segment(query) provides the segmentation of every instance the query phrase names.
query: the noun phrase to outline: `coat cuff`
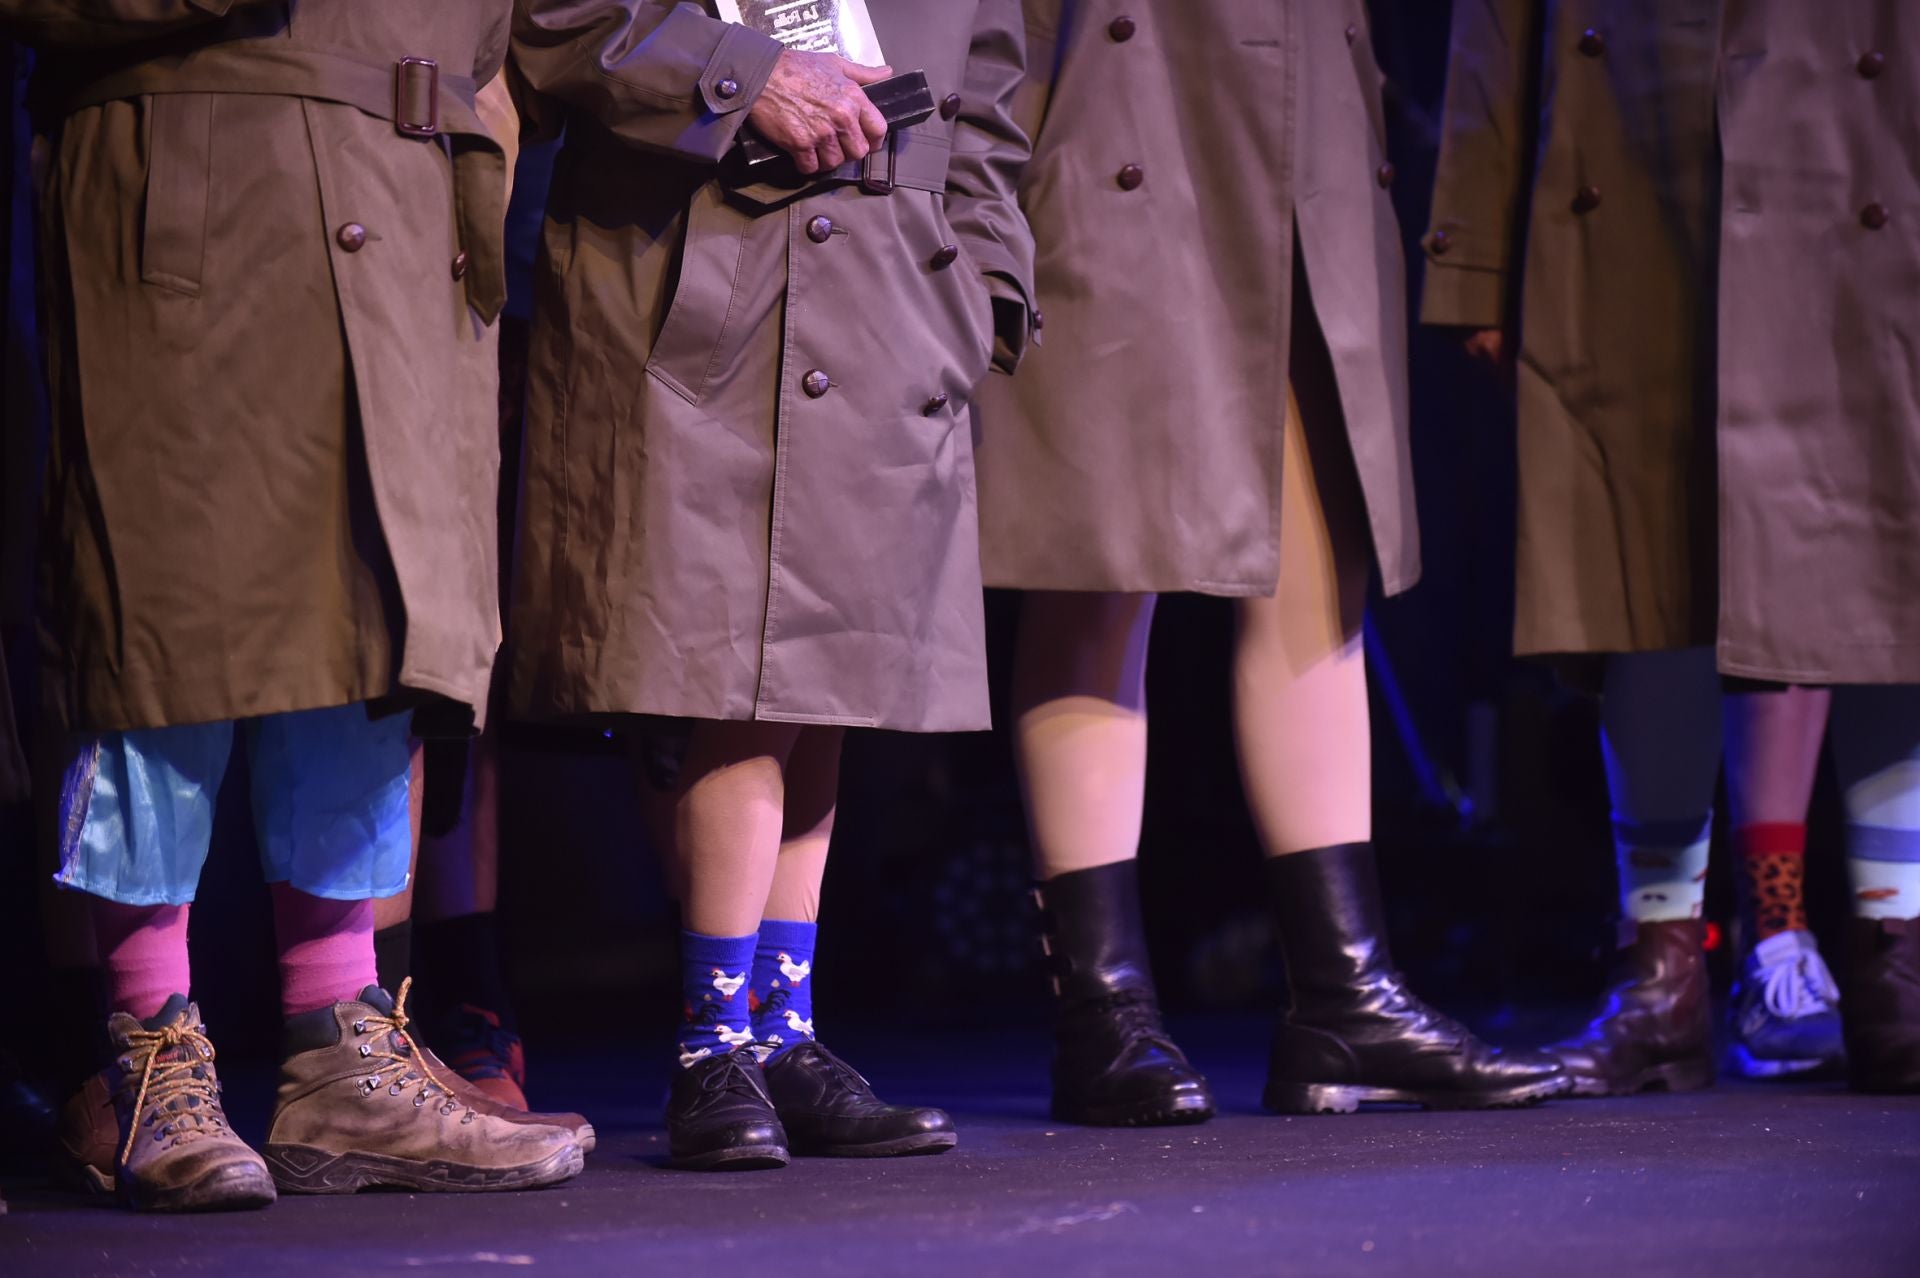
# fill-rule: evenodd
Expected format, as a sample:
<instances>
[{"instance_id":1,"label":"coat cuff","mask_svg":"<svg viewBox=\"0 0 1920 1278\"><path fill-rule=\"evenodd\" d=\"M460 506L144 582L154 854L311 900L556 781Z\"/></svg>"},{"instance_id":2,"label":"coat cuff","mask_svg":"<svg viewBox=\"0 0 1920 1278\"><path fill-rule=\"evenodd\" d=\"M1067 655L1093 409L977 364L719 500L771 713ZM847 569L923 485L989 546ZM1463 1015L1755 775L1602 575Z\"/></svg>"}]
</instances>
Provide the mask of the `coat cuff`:
<instances>
[{"instance_id":1,"label":"coat cuff","mask_svg":"<svg viewBox=\"0 0 1920 1278\"><path fill-rule=\"evenodd\" d=\"M698 91L707 110L715 116L742 115L740 124L767 84L784 46L770 36L739 24L727 24L699 80Z\"/></svg>"},{"instance_id":2,"label":"coat cuff","mask_svg":"<svg viewBox=\"0 0 1920 1278\"><path fill-rule=\"evenodd\" d=\"M1422 290L1420 322L1432 326L1457 326L1481 329L1501 327L1507 319L1508 277L1505 271L1449 263L1434 256L1430 247Z\"/></svg>"},{"instance_id":3,"label":"coat cuff","mask_svg":"<svg viewBox=\"0 0 1920 1278\"><path fill-rule=\"evenodd\" d=\"M992 368L1011 374L1017 367L1029 346L1038 344L1039 313L1033 306L1031 287L1024 279L1017 265L997 242L973 240L966 243L968 255L980 271L991 297L994 322L994 349Z\"/></svg>"}]
</instances>

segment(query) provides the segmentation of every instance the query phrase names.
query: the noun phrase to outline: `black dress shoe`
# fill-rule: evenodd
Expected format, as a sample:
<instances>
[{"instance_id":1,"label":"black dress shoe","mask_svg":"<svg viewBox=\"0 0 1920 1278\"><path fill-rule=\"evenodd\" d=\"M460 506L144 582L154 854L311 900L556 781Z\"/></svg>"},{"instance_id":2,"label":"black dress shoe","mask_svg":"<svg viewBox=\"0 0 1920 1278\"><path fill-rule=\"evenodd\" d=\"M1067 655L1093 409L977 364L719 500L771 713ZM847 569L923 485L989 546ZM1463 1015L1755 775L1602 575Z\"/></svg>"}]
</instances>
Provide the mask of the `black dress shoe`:
<instances>
[{"instance_id":1,"label":"black dress shoe","mask_svg":"<svg viewBox=\"0 0 1920 1278\"><path fill-rule=\"evenodd\" d=\"M666 1112L672 1165L692 1170L745 1170L784 1167L789 1161L787 1136L768 1096L760 1067L750 1050L740 1049L707 1058L679 1071L673 1083Z\"/></svg>"},{"instance_id":2,"label":"black dress shoe","mask_svg":"<svg viewBox=\"0 0 1920 1278\"><path fill-rule=\"evenodd\" d=\"M1351 1112L1368 1102L1417 1104L1431 1108L1472 1109L1524 1105L1568 1092L1572 1083L1557 1061L1538 1052L1506 1053L1482 1043L1460 1024L1429 1007L1408 989L1389 956L1372 846L1355 843L1273 857L1268 862L1292 1002L1276 1028L1264 1101L1268 1109L1282 1113Z\"/></svg>"},{"instance_id":3,"label":"black dress shoe","mask_svg":"<svg viewBox=\"0 0 1920 1278\"><path fill-rule=\"evenodd\" d=\"M794 1153L803 1155L870 1157L941 1153L954 1147L957 1138L951 1118L943 1110L892 1105L878 1099L864 1077L818 1042L806 1041L768 1062L764 1070L765 1086Z\"/></svg>"},{"instance_id":4,"label":"black dress shoe","mask_svg":"<svg viewBox=\"0 0 1920 1278\"><path fill-rule=\"evenodd\" d=\"M1056 998L1052 1113L1059 1121L1096 1126L1138 1126L1198 1123L1212 1117L1216 1107L1207 1083L1162 1027L1143 937L1136 864L1130 861L1059 875L1037 889Z\"/></svg>"}]
</instances>

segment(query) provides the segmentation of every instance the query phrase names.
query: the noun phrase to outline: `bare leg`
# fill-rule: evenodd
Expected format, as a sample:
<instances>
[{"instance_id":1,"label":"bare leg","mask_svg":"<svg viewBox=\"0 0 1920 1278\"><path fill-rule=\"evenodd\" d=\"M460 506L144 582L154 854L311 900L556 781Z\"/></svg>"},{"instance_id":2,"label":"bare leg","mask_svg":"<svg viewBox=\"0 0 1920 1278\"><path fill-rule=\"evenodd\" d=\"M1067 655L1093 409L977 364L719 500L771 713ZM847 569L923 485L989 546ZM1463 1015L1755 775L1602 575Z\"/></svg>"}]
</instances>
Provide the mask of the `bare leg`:
<instances>
[{"instance_id":1,"label":"bare leg","mask_svg":"<svg viewBox=\"0 0 1920 1278\"><path fill-rule=\"evenodd\" d=\"M762 917L769 919L812 923L818 920L821 892L836 811L840 761L844 730L836 727L809 727L803 730L794 746L786 772L782 834L774 875Z\"/></svg>"},{"instance_id":2,"label":"bare leg","mask_svg":"<svg viewBox=\"0 0 1920 1278\"><path fill-rule=\"evenodd\" d=\"M785 798L784 767L802 728L780 723L703 721L695 726L676 802L676 843L685 863L686 889L683 905L686 929L710 937L741 937L758 931L780 856Z\"/></svg>"},{"instance_id":3,"label":"bare leg","mask_svg":"<svg viewBox=\"0 0 1920 1278\"><path fill-rule=\"evenodd\" d=\"M1147 751L1147 722L1144 681L1155 595L1098 593L1034 593L1024 600L1013 678L1016 749L1038 875L1042 880L1135 858L1141 833Z\"/></svg>"}]
</instances>

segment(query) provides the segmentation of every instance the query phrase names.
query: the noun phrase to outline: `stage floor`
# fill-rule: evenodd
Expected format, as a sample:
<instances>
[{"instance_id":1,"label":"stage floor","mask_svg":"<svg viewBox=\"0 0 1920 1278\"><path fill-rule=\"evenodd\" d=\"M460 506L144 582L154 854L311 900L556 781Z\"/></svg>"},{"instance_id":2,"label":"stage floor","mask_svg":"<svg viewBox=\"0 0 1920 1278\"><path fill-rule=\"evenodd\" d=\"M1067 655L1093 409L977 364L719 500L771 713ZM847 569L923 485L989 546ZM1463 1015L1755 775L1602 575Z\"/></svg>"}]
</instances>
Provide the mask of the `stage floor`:
<instances>
[{"instance_id":1,"label":"stage floor","mask_svg":"<svg viewBox=\"0 0 1920 1278\"><path fill-rule=\"evenodd\" d=\"M596 1118L601 1142L583 1178L551 1191L493 1197L366 1195L350 1199L285 1199L267 1212L216 1217L141 1217L16 1181L5 1186L12 1213L0 1219L0 1275L481 1273L527 1269L572 1275L690 1274L1181 1275L1495 1274L1648 1278L1655 1275L1920 1275L1920 1098L1857 1098L1835 1084L1727 1085L1693 1095L1555 1103L1531 1111L1476 1114L1401 1112L1286 1119L1259 1112L1259 1026L1211 1023L1184 1032L1224 1103L1221 1118L1199 1128L1122 1131L1065 1128L1048 1120L1039 1080L1045 1045L1036 1035L841 1044L887 1096L947 1104L961 1126L961 1147L947 1156L899 1161L800 1161L785 1171L715 1175L664 1170L658 1070L633 1082L614 1058L536 1058L536 1099L575 1104ZM256 1132L264 1094L256 1078L229 1084L242 1130Z\"/></svg>"}]
</instances>

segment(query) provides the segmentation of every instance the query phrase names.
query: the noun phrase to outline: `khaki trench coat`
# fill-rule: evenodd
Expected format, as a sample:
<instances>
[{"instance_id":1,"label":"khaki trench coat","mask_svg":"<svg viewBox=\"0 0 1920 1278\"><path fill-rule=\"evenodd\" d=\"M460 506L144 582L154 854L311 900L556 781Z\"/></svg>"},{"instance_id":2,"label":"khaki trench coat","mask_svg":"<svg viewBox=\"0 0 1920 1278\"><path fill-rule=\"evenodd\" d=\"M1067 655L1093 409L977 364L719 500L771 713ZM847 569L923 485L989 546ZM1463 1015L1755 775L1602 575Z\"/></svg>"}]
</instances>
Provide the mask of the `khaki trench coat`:
<instances>
[{"instance_id":1,"label":"khaki trench coat","mask_svg":"<svg viewBox=\"0 0 1920 1278\"><path fill-rule=\"evenodd\" d=\"M1008 114L1021 74L1017 5L1010 0L893 0L869 5L882 47L895 70L924 70L944 111L901 136L891 196L844 184L768 204L727 192L716 175L779 53L772 40L688 5L521 0L515 27L515 65L536 94L524 107L533 120L563 103L568 138L556 165L536 283L521 535L512 610L510 707L530 716L624 713L865 725L925 731L983 728L989 721L968 400L994 352L995 295L1008 315L1007 358L1024 334L1030 251L1012 194L1012 166L1025 147Z\"/></svg>"},{"instance_id":2,"label":"khaki trench coat","mask_svg":"<svg viewBox=\"0 0 1920 1278\"><path fill-rule=\"evenodd\" d=\"M1516 647L1523 654L1635 651L1710 643L1716 626L1713 418L1713 280L1717 226L1715 98L1720 0L1457 0L1440 162L1430 224L1421 318L1428 323L1498 328L1520 313Z\"/></svg>"},{"instance_id":3,"label":"khaki trench coat","mask_svg":"<svg viewBox=\"0 0 1920 1278\"><path fill-rule=\"evenodd\" d=\"M1429 236L1425 321L1486 327L1511 321L1514 276L1520 276L1518 650L1524 653L1610 652L1717 643L1721 669L1742 676L1804 683L1920 680L1920 396L1912 355L1920 334L1920 145L1911 128L1920 105L1920 14L1900 0L1674 0L1596 0L1547 6L1528 0L1475 0L1458 5L1441 166Z\"/></svg>"},{"instance_id":4,"label":"khaki trench coat","mask_svg":"<svg viewBox=\"0 0 1920 1278\"><path fill-rule=\"evenodd\" d=\"M1407 432L1406 327L1401 239L1390 196L1381 85L1361 0L1026 0L1027 72L1017 119L1034 139L1019 191L1037 243L1037 297L1045 331L1017 378L991 378L979 397L983 561L988 584L1033 589L1200 592L1261 597L1276 589L1282 437L1298 251L1332 363L1384 585L1389 594L1412 586L1421 570Z\"/></svg>"},{"instance_id":5,"label":"khaki trench coat","mask_svg":"<svg viewBox=\"0 0 1920 1278\"><path fill-rule=\"evenodd\" d=\"M485 326L499 305L501 158L472 111L473 87L493 75L506 51L508 4L422 0L0 0L0 21L42 49L39 107L57 132L42 210L54 426L42 577L48 691L68 727L102 731L205 721L346 703L411 689L482 709L498 640L494 341Z\"/></svg>"}]
</instances>

